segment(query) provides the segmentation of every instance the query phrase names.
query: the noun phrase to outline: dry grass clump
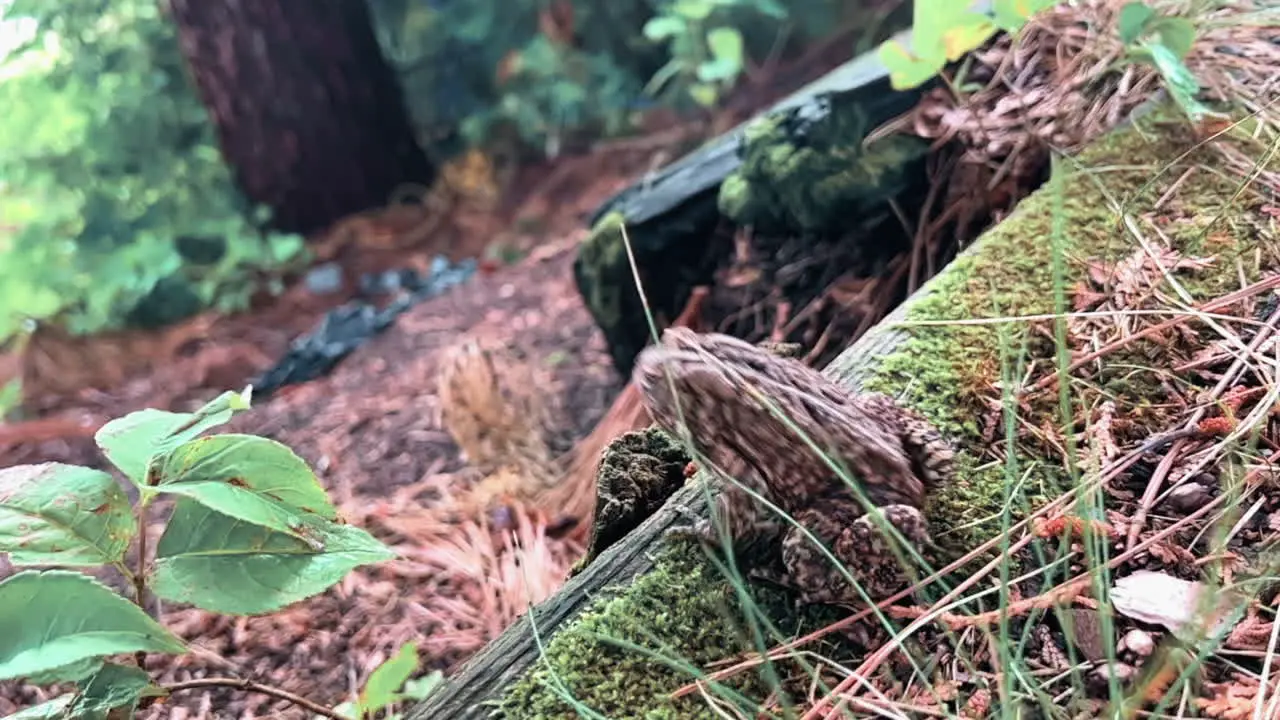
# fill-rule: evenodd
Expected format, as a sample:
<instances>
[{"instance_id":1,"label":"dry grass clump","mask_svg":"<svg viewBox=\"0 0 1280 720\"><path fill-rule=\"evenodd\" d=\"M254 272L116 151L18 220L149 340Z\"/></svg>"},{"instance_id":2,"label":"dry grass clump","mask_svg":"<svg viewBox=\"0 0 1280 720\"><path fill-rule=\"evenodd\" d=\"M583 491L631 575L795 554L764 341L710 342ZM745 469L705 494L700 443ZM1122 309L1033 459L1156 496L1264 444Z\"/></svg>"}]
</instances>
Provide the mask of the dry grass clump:
<instances>
[{"instance_id":1,"label":"dry grass clump","mask_svg":"<svg viewBox=\"0 0 1280 720\"><path fill-rule=\"evenodd\" d=\"M461 449L465 460L480 468L490 470L513 464L536 475L542 475L550 468L551 460L544 433L549 423L545 405L537 392L532 373L527 365L513 361L499 348L483 345L477 339L468 339L443 351L438 382L442 424Z\"/></svg>"},{"instance_id":2,"label":"dry grass clump","mask_svg":"<svg viewBox=\"0 0 1280 720\"><path fill-rule=\"evenodd\" d=\"M569 569L584 550L580 542L570 538L557 538L549 536L547 518L536 510L515 504L505 509L501 529L487 517L467 518L456 524L440 522L430 510L384 518L383 524L407 541L395 549L435 584L434 591L426 595L419 606L420 620L431 631L424 634L420 644L431 658L462 658L473 654L518 619L529 607L548 598L563 584Z\"/></svg>"}]
</instances>

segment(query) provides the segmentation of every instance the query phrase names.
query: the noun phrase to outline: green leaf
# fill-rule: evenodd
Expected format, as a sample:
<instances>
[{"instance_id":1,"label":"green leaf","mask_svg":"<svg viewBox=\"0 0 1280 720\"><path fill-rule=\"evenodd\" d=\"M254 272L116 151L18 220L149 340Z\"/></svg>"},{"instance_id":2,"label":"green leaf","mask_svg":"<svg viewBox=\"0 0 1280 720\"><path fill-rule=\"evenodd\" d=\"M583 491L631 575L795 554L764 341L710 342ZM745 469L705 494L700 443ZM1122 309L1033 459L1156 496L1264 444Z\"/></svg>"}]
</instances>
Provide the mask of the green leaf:
<instances>
[{"instance_id":1,"label":"green leaf","mask_svg":"<svg viewBox=\"0 0 1280 720\"><path fill-rule=\"evenodd\" d=\"M686 31L686 22L681 18L674 16L655 16L645 23L643 33L646 38L655 42L681 34Z\"/></svg>"},{"instance_id":2,"label":"green leaf","mask_svg":"<svg viewBox=\"0 0 1280 720\"><path fill-rule=\"evenodd\" d=\"M402 646L397 654L383 663L371 673L359 695L357 712L364 715L374 713L399 700L401 696L399 691L419 665L417 646L411 642Z\"/></svg>"},{"instance_id":3,"label":"green leaf","mask_svg":"<svg viewBox=\"0 0 1280 720\"><path fill-rule=\"evenodd\" d=\"M97 566L121 560L136 527L128 499L119 484L107 473L83 467L56 463L18 466L0 470L0 552L7 552L15 565Z\"/></svg>"},{"instance_id":4,"label":"green leaf","mask_svg":"<svg viewBox=\"0 0 1280 720\"><path fill-rule=\"evenodd\" d=\"M890 72L891 86L898 91L917 87L934 77L945 65L945 57L939 52L931 56L916 56L900 43L891 40L882 44L878 51L878 57Z\"/></svg>"},{"instance_id":5,"label":"green leaf","mask_svg":"<svg viewBox=\"0 0 1280 720\"><path fill-rule=\"evenodd\" d=\"M741 69L741 64L725 60L717 59L700 64L696 75L700 81L707 83L713 83L730 80L736 77Z\"/></svg>"},{"instance_id":6,"label":"green leaf","mask_svg":"<svg viewBox=\"0 0 1280 720\"><path fill-rule=\"evenodd\" d=\"M710 107L714 106L719 96L717 89L712 85L704 83L695 83L689 87L688 92L693 99L701 105L705 107Z\"/></svg>"},{"instance_id":7,"label":"green leaf","mask_svg":"<svg viewBox=\"0 0 1280 720\"><path fill-rule=\"evenodd\" d=\"M1165 17L1151 23L1148 30L1160 37L1160 43L1170 50L1173 54L1181 60L1189 53L1195 41L1196 29L1193 23L1185 18Z\"/></svg>"},{"instance_id":8,"label":"green leaf","mask_svg":"<svg viewBox=\"0 0 1280 720\"><path fill-rule=\"evenodd\" d=\"M253 615L271 612L324 591L356 567L393 558L395 554L363 530L313 517L307 521L311 534L305 540L233 518L185 498L179 501L158 545L152 588L156 595L167 600L192 604L207 610L240 615Z\"/></svg>"},{"instance_id":9,"label":"green leaf","mask_svg":"<svg viewBox=\"0 0 1280 720\"><path fill-rule=\"evenodd\" d=\"M1146 30L1147 24L1156 14L1155 10L1140 1L1126 3L1121 9L1118 15L1117 26L1120 39L1126 45L1134 43Z\"/></svg>"},{"instance_id":10,"label":"green leaf","mask_svg":"<svg viewBox=\"0 0 1280 720\"><path fill-rule=\"evenodd\" d=\"M963 21L943 31L940 38L945 57L949 61L955 61L970 52L982 46L997 30L996 24L986 17L973 13Z\"/></svg>"},{"instance_id":11,"label":"green leaf","mask_svg":"<svg viewBox=\"0 0 1280 720\"><path fill-rule=\"evenodd\" d=\"M1160 43L1145 42L1141 45L1149 54L1151 60L1161 74L1166 87L1177 104L1194 120L1213 113L1196 99L1200 87L1197 80L1181 59L1174 54L1171 49Z\"/></svg>"},{"instance_id":12,"label":"green leaf","mask_svg":"<svg viewBox=\"0 0 1280 720\"><path fill-rule=\"evenodd\" d=\"M1057 0L996 0L994 7L995 23L998 28L1011 33L1020 30L1033 15L1055 5Z\"/></svg>"},{"instance_id":13,"label":"green leaf","mask_svg":"<svg viewBox=\"0 0 1280 720\"><path fill-rule=\"evenodd\" d=\"M706 37L708 46L713 56L719 61L733 64L735 68L739 69L743 66L744 50L744 43L742 35L737 29L729 27L716 27L707 32Z\"/></svg>"},{"instance_id":14,"label":"green leaf","mask_svg":"<svg viewBox=\"0 0 1280 720\"><path fill-rule=\"evenodd\" d=\"M158 695L164 692L154 685L146 672L136 667L107 663L87 683L76 697L69 711L72 717L90 720L106 720L110 711L122 708L133 710L144 695Z\"/></svg>"},{"instance_id":15,"label":"green leaf","mask_svg":"<svg viewBox=\"0 0 1280 720\"><path fill-rule=\"evenodd\" d=\"M409 680L405 684L402 693L404 697L417 701L425 700L433 692L444 683L444 674L439 670L435 670L427 675Z\"/></svg>"},{"instance_id":16,"label":"green leaf","mask_svg":"<svg viewBox=\"0 0 1280 720\"><path fill-rule=\"evenodd\" d=\"M74 683L79 684L93 675L105 664L101 657L91 657L47 671L30 675L27 679L31 684L40 685L45 685L61 683Z\"/></svg>"},{"instance_id":17,"label":"green leaf","mask_svg":"<svg viewBox=\"0 0 1280 720\"><path fill-rule=\"evenodd\" d=\"M709 17L714 8L714 3L704 0L677 0L671 7L671 11L677 15L695 21L702 21Z\"/></svg>"},{"instance_id":18,"label":"green leaf","mask_svg":"<svg viewBox=\"0 0 1280 720\"><path fill-rule=\"evenodd\" d=\"M75 698L74 694L66 694L7 716L2 720L67 720L67 709Z\"/></svg>"},{"instance_id":19,"label":"green leaf","mask_svg":"<svg viewBox=\"0 0 1280 720\"><path fill-rule=\"evenodd\" d=\"M95 435L96 442L113 464L140 486L145 485L146 469L152 457L166 452L200 435L210 429L228 422L234 414L249 408L249 392L247 388L243 393L225 392L194 413L175 413L151 409L144 409L106 423Z\"/></svg>"},{"instance_id":20,"label":"green leaf","mask_svg":"<svg viewBox=\"0 0 1280 720\"><path fill-rule=\"evenodd\" d=\"M223 514L284 533L298 536L307 516L316 516L329 520L337 519L337 512L309 466L285 445L269 439L247 435L227 434L193 440L171 451L160 465L160 482L155 488L160 491L189 497Z\"/></svg>"},{"instance_id":21,"label":"green leaf","mask_svg":"<svg viewBox=\"0 0 1280 720\"><path fill-rule=\"evenodd\" d=\"M186 650L181 641L149 617L139 608L92 578L72 571L21 571L0 583L0 679L20 678L66 666L88 658L141 651L180 654Z\"/></svg>"}]
</instances>

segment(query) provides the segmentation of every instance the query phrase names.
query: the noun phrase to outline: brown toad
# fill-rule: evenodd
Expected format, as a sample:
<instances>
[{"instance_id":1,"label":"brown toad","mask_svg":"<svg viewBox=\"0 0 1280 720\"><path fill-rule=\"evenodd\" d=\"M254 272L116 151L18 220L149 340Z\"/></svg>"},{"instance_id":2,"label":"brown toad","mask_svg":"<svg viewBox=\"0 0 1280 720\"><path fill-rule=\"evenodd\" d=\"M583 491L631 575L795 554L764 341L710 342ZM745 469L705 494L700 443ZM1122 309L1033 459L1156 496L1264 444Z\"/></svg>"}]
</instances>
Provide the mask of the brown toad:
<instances>
[{"instance_id":1,"label":"brown toad","mask_svg":"<svg viewBox=\"0 0 1280 720\"><path fill-rule=\"evenodd\" d=\"M783 358L731 336L675 328L665 331L661 345L642 351L632 376L653 419L665 430L680 438L681 417L693 448L724 473L777 506L821 541L875 600L904 587L905 576L888 538L883 536L855 487L844 481L814 445L858 482L864 498L913 545L929 543L926 521L920 510L929 488L952 477L952 450L925 418L878 393L856 394L798 360ZM712 512L737 546L782 540L783 574L757 569L751 575L781 581L798 589L802 603L857 603L862 598L801 529L734 483L724 483ZM718 545L717 524L704 518L691 527L673 532ZM797 427L814 443L805 442Z\"/></svg>"}]
</instances>

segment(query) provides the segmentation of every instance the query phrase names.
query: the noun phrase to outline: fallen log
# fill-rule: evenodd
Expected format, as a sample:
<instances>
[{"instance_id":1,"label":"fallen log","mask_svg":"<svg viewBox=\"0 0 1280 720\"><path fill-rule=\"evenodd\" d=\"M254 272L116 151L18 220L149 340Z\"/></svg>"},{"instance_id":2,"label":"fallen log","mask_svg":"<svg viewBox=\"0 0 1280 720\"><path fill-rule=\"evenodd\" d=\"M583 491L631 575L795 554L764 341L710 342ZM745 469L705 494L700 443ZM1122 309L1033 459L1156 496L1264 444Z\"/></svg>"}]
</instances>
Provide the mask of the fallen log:
<instances>
[{"instance_id":1,"label":"fallen log","mask_svg":"<svg viewBox=\"0 0 1280 720\"><path fill-rule=\"evenodd\" d=\"M991 230L824 371L849 386L886 391L931 419L959 447L959 479L930 498L927 510L936 539L951 560L999 535L1000 510L1016 495L1017 507L1040 508L1069 484L1069 472L1041 438L1019 439L1004 446L999 384L1013 381L1001 366L1020 345L1031 363L1051 363L1055 286L1065 293L1089 280L1097 265L1142 253L1141 244L1116 218L1175 198L1186 208L1219 206L1224 187L1211 173L1190 171L1207 153L1186 123L1164 111L1142 115L1141 128L1116 131L1058 169L1056 178L1021 203L1011 217ZM693 481L677 492L661 509L468 662L446 685L410 715L418 719L487 716L497 705L501 718L534 718L583 716L716 717L704 697L672 699L671 692L708 672L715 661L770 646L814 627L815 618L839 618L848 613L793 615L784 594L754 586L745 594L699 551L659 540L665 529L685 522L678 506L705 511L703 483ZM710 685L704 692L724 702L762 702L768 692L766 667L744 673L732 687ZM1057 391L1043 382L1021 399L1036 411L1020 421L1028 427L1056 428ZM1190 289L1192 303L1206 300L1239 269L1226 262ZM755 604L781 634L753 637L740 626ZM994 445L1020 469L1019 487L1010 489L1004 464L989 462ZM1173 252L1198 252L1198 239L1186 233L1167 239ZM1276 270L1254 264L1244 280L1257 280ZM1001 322L972 323L979 318L1007 318ZM1140 436L1145 429L1131 426L1126 432ZM1096 373L1091 365L1076 372Z\"/></svg>"}]
</instances>

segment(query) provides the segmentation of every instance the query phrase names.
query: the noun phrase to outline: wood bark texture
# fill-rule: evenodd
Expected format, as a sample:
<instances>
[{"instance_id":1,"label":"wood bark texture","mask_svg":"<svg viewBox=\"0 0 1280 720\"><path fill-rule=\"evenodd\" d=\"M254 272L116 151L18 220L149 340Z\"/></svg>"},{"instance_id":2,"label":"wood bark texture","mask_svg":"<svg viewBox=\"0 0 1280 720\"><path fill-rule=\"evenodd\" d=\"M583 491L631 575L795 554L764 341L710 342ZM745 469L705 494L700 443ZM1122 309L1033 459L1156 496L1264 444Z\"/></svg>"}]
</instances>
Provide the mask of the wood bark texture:
<instances>
[{"instance_id":1,"label":"wood bark texture","mask_svg":"<svg viewBox=\"0 0 1280 720\"><path fill-rule=\"evenodd\" d=\"M181 48L200 96L215 125L222 152L246 198L273 209L273 227L286 232L312 233L347 215L386 204L400 183L428 183L433 169L415 139L399 85L376 40L364 0L169 0L169 9L178 31Z\"/></svg>"}]
</instances>

